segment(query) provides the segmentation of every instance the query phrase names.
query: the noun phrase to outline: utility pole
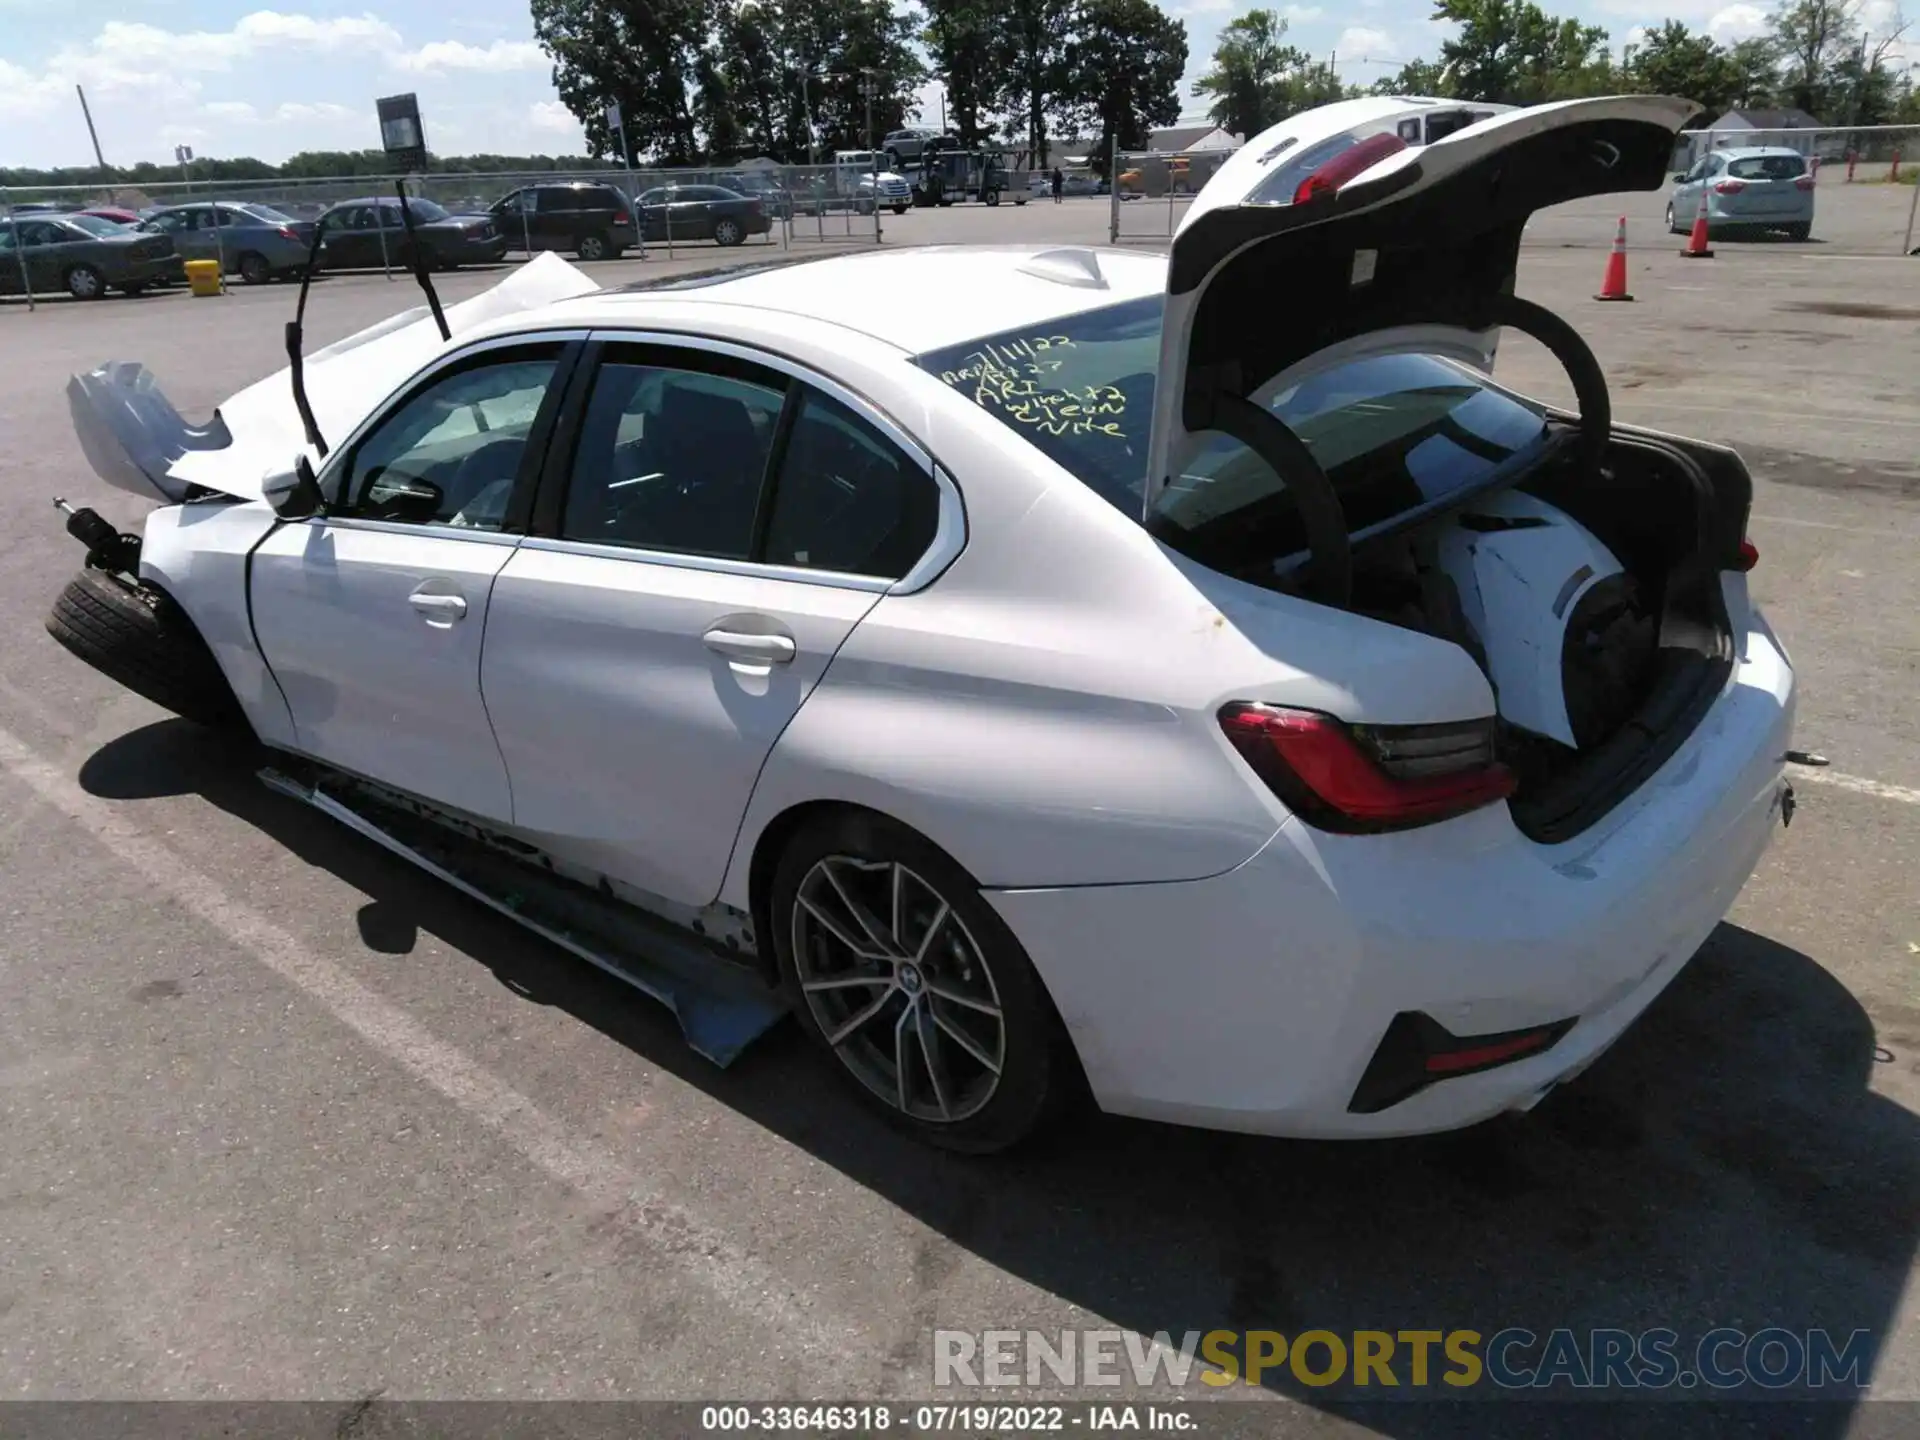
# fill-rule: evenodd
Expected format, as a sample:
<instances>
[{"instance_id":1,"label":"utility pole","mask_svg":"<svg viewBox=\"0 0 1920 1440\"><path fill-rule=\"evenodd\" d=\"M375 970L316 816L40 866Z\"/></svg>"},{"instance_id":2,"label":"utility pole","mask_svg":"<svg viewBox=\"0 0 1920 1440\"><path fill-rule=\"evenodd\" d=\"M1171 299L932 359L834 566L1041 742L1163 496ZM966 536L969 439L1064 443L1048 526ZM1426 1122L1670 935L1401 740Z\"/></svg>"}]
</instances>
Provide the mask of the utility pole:
<instances>
[{"instance_id":1,"label":"utility pole","mask_svg":"<svg viewBox=\"0 0 1920 1440\"><path fill-rule=\"evenodd\" d=\"M82 86L76 84L76 90L90 137L98 166L103 173L107 170L97 133Z\"/></svg>"},{"instance_id":2,"label":"utility pole","mask_svg":"<svg viewBox=\"0 0 1920 1440\"><path fill-rule=\"evenodd\" d=\"M871 67L862 70L862 87L865 104L865 144L869 155L871 171L871 191L874 222L874 237L877 244L881 240L879 165L879 155L874 149L873 118L873 103L876 73Z\"/></svg>"}]
</instances>

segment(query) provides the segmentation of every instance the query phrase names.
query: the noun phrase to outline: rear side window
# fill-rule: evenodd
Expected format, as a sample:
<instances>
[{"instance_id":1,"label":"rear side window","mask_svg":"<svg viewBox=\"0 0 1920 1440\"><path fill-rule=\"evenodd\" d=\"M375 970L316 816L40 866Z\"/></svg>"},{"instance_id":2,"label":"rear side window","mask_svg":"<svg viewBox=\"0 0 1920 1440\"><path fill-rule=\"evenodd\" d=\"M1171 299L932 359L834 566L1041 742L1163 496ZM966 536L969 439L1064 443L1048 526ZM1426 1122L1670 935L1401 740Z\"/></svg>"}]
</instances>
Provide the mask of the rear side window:
<instances>
[{"instance_id":1,"label":"rear side window","mask_svg":"<svg viewBox=\"0 0 1920 1440\"><path fill-rule=\"evenodd\" d=\"M1744 180L1792 180L1806 173L1806 162L1796 154L1737 158L1730 161L1727 168L1729 177Z\"/></svg>"},{"instance_id":2,"label":"rear side window","mask_svg":"<svg viewBox=\"0 0 1920 1440\"><path fill-rule=\"evenodd\" d=\"M763 557L769 563L890 579L902 578L932 543L938 520L938 492L930 475L840 402L806 389L797 408L776 486Z\"/></svg>"}]
</instances>

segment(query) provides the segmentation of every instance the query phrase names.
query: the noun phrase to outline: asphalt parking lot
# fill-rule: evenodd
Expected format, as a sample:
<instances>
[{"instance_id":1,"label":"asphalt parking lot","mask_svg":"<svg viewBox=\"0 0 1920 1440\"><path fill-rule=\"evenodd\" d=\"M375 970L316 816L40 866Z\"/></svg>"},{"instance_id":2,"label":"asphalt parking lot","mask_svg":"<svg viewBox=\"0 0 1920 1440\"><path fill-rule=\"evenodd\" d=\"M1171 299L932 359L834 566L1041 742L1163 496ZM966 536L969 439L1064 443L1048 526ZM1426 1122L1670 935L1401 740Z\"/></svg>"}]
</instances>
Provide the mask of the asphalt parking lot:
<instances>
[{"instance_id":1,"label":"asphalt parking lot","mask_svg":"<svg viewBox=\"0 0 1920 1440\"><path fill-rule=\"evenodd\" d=\"M1578 324L1608 368L1618 418L1737 444L1755 471L1756 590L1799 667L1801 743L1834 761L1799 785L1800 811L1717 934L1643 1021L1601 1062L1526 1118L1432 1140L1342 1146L1277 1142L1099 1119L1032 1153L988 1163L935 1156L868 1121L786 1026L724 1074L688 1052L666 1012L257 784L249 762L86 670L42 633L41 615L79 559L49 501L63 493L130 524L140 506L92 477L68 427L65 376L109 358L143 359L190 415L277 366L292 288L0 308L0 995L0 1396L308 1400L423 1399L916 1397L930 1395L934 1328L1351 1329L1778 1326L1873 1332L1877 1405L1793 1413L1796 1434L1910 1433L1920 1385L1920 645L1920 262L1854 245L1723 244L1713 261L1681 261L1677 240L1634 220L1630 306L1592 301L1617 205L1543 214L1530 230L1518 288ZM1270 1375L1260 1433L1473 1434L1495 1428L1482 1408L1397 1403L1336 1415L1312 1388ZM883 216L887 241L1105 239L1105 201ZM318 346L418 301L412 284L375 275L328 278L311 300L309 342ZM599 266L610 284L779 250L752 246ZM1501 355L1503 380L1557 396L1553 362L1518 340ZM1626 1433L1593 1407L1567 1406L1528 1425ZM444 276L446 299L476 293L498 274ZM1786 1432L1776 1406L1742 1421L1754 1435Z\"/></svg>"}]
</instances>

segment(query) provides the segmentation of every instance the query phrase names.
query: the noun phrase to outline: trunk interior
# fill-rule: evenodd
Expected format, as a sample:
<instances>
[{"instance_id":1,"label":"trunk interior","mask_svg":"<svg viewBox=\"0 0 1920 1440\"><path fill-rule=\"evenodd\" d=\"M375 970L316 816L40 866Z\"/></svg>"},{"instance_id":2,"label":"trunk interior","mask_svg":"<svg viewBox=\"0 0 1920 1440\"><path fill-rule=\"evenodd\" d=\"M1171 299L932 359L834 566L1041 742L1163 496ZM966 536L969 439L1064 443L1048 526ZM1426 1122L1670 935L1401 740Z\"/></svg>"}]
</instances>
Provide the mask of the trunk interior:
<instances>
[{"instance_id":1,"label":"trunk interior","mask_svg":"<svg viewBox=\"0 0 1920 1440\"><path fill-rule=\"evenodd\" d=\"M1580 571L1555 596L1536 591L1542 615L1552 614L1557 643L1528 651L1541 684L1558 687L1568 731L1560 739L1516 722L1487 653L1501 626L1521 624L1525 617L1487 607L1477 634L1455 580L1437 560L1449 530L1480 536L1549 523L1513 513L1486 494L1418 528L1354 547L1353 611L1460 643L1494 682L1501 715L1500 757L1519 777L1511 808L1518 828L1537 843L1564 842L1594 824L1641 785L1684 741L1729 681L1735 650L1720 581L1744 534L1751 484L1737 456L1616 429L1598 478L1565 451L1514 487L1579 524L1618 562L1619 572L1588 582L1577 603L1567 605Z\"/></svg>"}]
</instances>

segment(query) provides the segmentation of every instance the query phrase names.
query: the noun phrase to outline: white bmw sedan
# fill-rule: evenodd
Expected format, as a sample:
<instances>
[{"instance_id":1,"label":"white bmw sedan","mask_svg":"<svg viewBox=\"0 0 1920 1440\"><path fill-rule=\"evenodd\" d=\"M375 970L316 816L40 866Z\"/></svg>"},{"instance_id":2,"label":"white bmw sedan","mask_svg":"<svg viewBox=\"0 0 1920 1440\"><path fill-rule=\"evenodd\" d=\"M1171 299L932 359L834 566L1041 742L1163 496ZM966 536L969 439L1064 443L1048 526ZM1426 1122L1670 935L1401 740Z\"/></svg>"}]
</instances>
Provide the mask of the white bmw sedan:
<instances>
[{"instance_id":1,"label":"white bmw sedan","mask_svg":"<svg viewBox=\"0 0 1920 1440\"><path fill-rule=\"evenodd\" d=\"M1166 255L1011 245L849 255L606 292L553 256L447 313L449 339L414 312L306 358L239 394L204 428L185 425L137 365L107 365L69 387L82 444L103 478L162 500L136 540L83 510L72 519L92 558L48 620L55 637L109 675L190 717L251 730L277 784L673 1004L696 1047L722 1061L789 1009L862 1097L935 1142L982 1151L1015 1142L1082 1086L1106 1111L1287 1136L1373 1136L1442 1130L1531 1105L1610 1046L1719 923L1790 808L1793 672L1747 592L1749 476L1730 449L1612 423L1602 369L1567 324L1511 295L1523 225L1539 205L1659 185L1688 103L1638 96L1511 111L1409 147L1424 101L1372 99L1313 110L1253 140L1206 186ZM1489 375L1502 327L1535 334L1569 370L1577 415L1511 394Z\"/></svg>"}]
</instances>

